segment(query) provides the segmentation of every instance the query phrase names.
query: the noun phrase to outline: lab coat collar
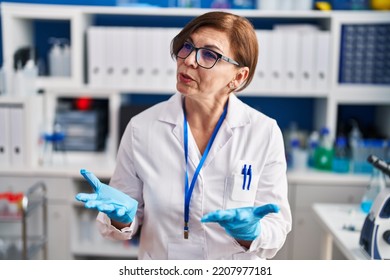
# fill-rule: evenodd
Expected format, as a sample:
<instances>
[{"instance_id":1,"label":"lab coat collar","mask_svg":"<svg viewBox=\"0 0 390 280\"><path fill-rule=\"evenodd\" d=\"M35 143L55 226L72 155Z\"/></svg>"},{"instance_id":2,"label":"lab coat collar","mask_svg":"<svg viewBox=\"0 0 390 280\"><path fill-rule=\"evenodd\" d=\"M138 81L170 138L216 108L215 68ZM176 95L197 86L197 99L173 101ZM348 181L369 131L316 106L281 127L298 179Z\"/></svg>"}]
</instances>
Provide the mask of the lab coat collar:
<instances>
[{"instance_id":1,"label":"lab coat collar","mask_svg":"<svg viewBox=\"0 0 390 280\"><path fill-rule=\"evenodd\" d=\"M226 121L229 127L232 128L238 127L246 125L250 123L250 121L246 106L236 95L232 93L229 98L228 113L227 111ZM183 120L182 99L182 95L177 91L167 102L165 107L160 115L160 121L161 121L173 124L177 126L182 126Z\"/></svg>"},{"instance_id":2,"label":"lab coat collar","mask_svg":"<svg viewBox=\"0 0 390 280\"><path fill-rule=\"evenodd\" d=\"M163 108L159 117L159 120L166 123L174 125L172 132L178 141L183 145L183 118L184 118L182 106L182 97L181 93L177 92L172 96L171 96L167 102L165 103L165 107Z\"/></svg>"},{"instance_id":3,"label":"lab coat collar","mask_svg":"<svg viewBox=\"0 0 390 280\"><path fill-rule=\"evenodd\" d=\"M183 120L182 99L182 95L178 92L177 91L174 95L169 98L161 112L159 119L160 121L165 122L176 125L182 124Z\"/></svg>"},{"instance_id":4,"label":"lab coat collar","mask_svg":"<svg viewBox=\"0 0 390 280\"><path fill-rule=\"evenodd\" d=\"M231 94L229 99L228 110L224 125L220 129L214 143L204 164L205 169L213 159L220 149L222 149L232 136L234 128L250 124L250 119L248 114L246 105L240 100L239 100L235 94ZM161 114L159 120L174 125L172 132L176 139L183 145L183 120L182 97L181 93L176 93L167 101L166 105ZM193 150L189 152L189 160L196 167L200 159Z\"/></svg>"},{"instance_id":5,"label":"lab coat collar","mask_svg":"<svg viewBox=\"0 0 390 280\"><path fill-rule=\"evenodd\" d=\"M237 94L232 93L229 98L228 112L226 118L228 125L232 128L244 126L250 123L250 120L246 105L235 95Z\"/></svg>"}]
</instances>

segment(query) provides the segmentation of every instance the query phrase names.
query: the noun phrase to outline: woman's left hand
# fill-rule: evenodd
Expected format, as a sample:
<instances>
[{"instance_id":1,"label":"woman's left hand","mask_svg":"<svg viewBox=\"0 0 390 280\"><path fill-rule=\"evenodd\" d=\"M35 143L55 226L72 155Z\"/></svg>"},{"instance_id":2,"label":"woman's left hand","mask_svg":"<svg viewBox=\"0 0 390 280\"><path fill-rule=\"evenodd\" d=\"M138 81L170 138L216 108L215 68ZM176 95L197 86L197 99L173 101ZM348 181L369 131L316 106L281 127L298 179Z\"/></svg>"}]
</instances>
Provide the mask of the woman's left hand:
<instances>
[{"instance_id":1,"label":"woman's left hand","mask_svg":"<svg viewBox=\"0 0 390 280\"><path fill-rule=\"evenodd\" d=\"M226 232L234 238L238 240L243 240L252 241L257 238L261 231L260 220L266 215L270 213L276 213L279 211L279 207L274 204L265 204L267 205L256 207L247 207L223 210L218 210L207 214L202 217L201 222L215 222L220 224L224 228Z\"/></svg>"}]
</instances>

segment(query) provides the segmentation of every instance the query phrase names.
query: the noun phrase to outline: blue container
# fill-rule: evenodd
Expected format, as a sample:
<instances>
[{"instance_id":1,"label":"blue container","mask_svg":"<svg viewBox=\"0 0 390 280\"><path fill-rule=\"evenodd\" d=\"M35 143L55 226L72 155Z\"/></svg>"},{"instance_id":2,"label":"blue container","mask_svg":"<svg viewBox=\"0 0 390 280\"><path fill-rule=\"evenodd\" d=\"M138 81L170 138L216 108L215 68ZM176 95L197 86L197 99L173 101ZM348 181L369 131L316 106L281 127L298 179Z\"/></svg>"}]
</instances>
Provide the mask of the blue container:
<instances>
[{"instance_id":1,"label":"blue container","mask_svg":"<svg viewBox=\"0 0 390 280\"><path fill-rule=\"evenodd\" d=\"M333 172L340 173L348 173L350 168L350 163L349 154L347 148L347 139L344 137L338 137L336 140L334 151L334 155L332 163L332 168Z\"/></svg>"},{"instance_id":2,"label":"blue container","mask_svg":"<svg viewBox=\"0 0 390 280\"><path fill-rule=\"evenodd\" d=\"M359 141L356 150L352 152L352 168L354 173L361 173L370 174L373 170L373 166L367 162L368 155L374 155L382 159L386 159L387 155L386 156L388 141L379 139L365 139Z\"/></svg>"},{"instance_id":3,"label":"blue container","mask_svg":"<svg viewBox=\"0 0 390 280\"><path fill-rule=\"evenodd\" d=\"M369 0L332 0L334 1L330 1L333 10L368 10L370 9Z\"/></svg>"}]
</instances>

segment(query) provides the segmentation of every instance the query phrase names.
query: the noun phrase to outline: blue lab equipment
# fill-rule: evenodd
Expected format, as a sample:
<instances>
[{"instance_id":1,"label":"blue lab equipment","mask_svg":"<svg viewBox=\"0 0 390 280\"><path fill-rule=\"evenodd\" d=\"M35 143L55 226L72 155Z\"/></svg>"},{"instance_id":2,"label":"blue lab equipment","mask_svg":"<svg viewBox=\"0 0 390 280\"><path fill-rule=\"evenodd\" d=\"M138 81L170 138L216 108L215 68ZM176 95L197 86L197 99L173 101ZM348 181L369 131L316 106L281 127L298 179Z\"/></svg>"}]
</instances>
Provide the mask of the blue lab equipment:
<instances>
[{"instance_id":1,"label":"blue lab equipment","mask_svg":"<svg viewBox=\"0 0 390 280\"><path fill-rule=\"evenodd\" d=\"M377 196L382 190L386 188L386 183L385 179L384 174L379 171L378 169L373 169L369 185L368 184L367 189L362 198L361 203L361 207L362 211L366 213L366 214L370 212L371 207L375 200Z\"/></svg>"},{"instance_id":2,"label":"blue lab equipment","mask_svg":"<svg viewBox=\"0 0 390 280\"><path fill-rule=\"evenodd\" d=\"M374 202L370 211L367 215L363 225L359 241L361 247L368 255L372 259L390 259L390 188L386 187L379 193ZM390 177L390 165L376 157L377 156L369 155L368 161L374 166Z\"/></svg>"},{"instance_id":3,"label":"blue lab equipment","mask_svg":"<svg viewBox=\"0 0 390 280\"><path fill-rule=\"evenodd\" d=\"M85 203L86 208L96 209L106 214L111 219L125 224L129 223L133 221L138 207L138 202L129 196L122 192L106 184L100 182L100 180L92 173L84 169L81 169L80 172L82 175L94 189L95 193L92 194L80 193L76 195L76 199L80 201Z\"/></svg>"},{"instance_id":4,"label":"blue lab equipment","mask_svg":"<svg viewBox=\"0 0 390 280\"><path fill-rule=\"evenodd\" d=\"M232 209L222 210L218 210L207 214L202 217L201 221L205 223L208 222L215 222L220 224L224 228L226 232L234 238L238 240L246 240L250 241L255 239L260 234L261 228L259 221L265 216L270 213L276 213L279 211L279 207L274 204L265 204L267 205L256 207L245 207Z\"/></svg>"}]
</instances>

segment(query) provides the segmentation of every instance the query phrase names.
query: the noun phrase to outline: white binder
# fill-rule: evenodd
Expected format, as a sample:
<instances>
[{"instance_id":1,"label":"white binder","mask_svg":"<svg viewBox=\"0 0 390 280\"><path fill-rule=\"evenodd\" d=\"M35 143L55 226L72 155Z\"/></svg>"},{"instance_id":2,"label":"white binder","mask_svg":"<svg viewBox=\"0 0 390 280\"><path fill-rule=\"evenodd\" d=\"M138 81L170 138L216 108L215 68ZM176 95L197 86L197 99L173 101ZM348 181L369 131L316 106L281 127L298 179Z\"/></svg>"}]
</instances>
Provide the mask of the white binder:
<instances>
[{"instance_id":1,"label":"white binder","mask_svg":"<svg viewBox=\"0 0 390 280\"><path fill-rule=\"evenodd\" d=\"M284 49L284 32L280 31L274 31L271 33L270 58L270 67L271 71L270 80L270 84L271 90L275 91L279 91L285 88L285 83L284 78L282 74L285 66Z\"/></svg>"},{"instance_id":2,"label":"white binder","mask_svg":"<svg viewBox=\"0 0 390 280\"><path fill-rule=\"evenodd\" d=\"M136 81L135 77L136 71L135 58L137 54L136 52L135 41L136 41L135 32L136 32L134 27L127 27L122 29L122 43L120 51L122 58L120 62L120 70L122 74L121 77L121 87L128 89L134 88Z\"/></svg>"},{"instance_id":3,"label":"white binder","mask_svg":"<svg viewBox=\"0 0 390 280\"><path fill-rule=\"evenodd\" d=\"M285 89L289 91L294 91L298 90L299 60L300 62L300 40L299 31L295 30L285 31L284 33L285 39L285 43L283 44L285 61L285 67L283 67L283 79L285 82Z\"/></svg>"},{"instance_id":4,"label":"white binder","mask_svg":"<svg viewBox=\"0 0 390 280\"><path fill-rule=\"evenodd\" d=\"M180 32L180 28L166 28L164 34L162 45L162 51L161 55L164 61L165 67L163 77L164 75L164 84L163 88L167 90L172 92L176 91L176 85L177 77L176 79L177 69L176 62L170 55L170 48L171 42L176 35Z\"/></svg>"},{"instance_id":5,"label":"white binder","mask_svg":"<svg viewBox=\"0 0 390 280\"><path fill-rule=\"evenodd\" d=\"M330 31L318 31L316 34L316 66L314 74L315 74L314 79L315 89L324 91L328 89L329 79L329 70L330 48Z\"/></svg>"},{"instance_id":6,"label":"white binder","mask_svg":"<svg viewBox=\"0 0 390 280\"><path fill-rule=\"evenodd\" d=\"M0 166L9 166L11 162L10 155L10 147L11 149L10 140L10 108L7 106L0 106Z\"/></svg>"},{"instance_id":7,"label":"white binder","mask_svg":"<svg viewBox=\"0 0 390 280\"><path fill-rule=\"evenodd\" d=\"M148 33L149 28L144 27L136 28L135 38L135 50L136 54L135 59L135 82L134 86L138 89L145 89L148 85L148 69L147 71L149 60L149 43L150 45L149 36L149 31Z\"/></svg>"},{"instance_id":8,"label":"white binder","mask_svg":"<svg viewBox=\"0 0 390 280\"><path fill-rule=\"evenodd\" d=\"M316 58L315 54L315 50L316 44L315 45L317 31L302 31L300 34L301 41L300 56L300 71L298 79L299 81L299 86L301 90L307 90L309 91L314 89L314 82L315 62Z\"/></svg>"},{"instance_id":9,"label":"white binder","mask_svg":"<svg viewBox=\"0 0 390 280\"><path fill-rule=\"evenodd\" d=\"M101 86L111 88L120 88L121 77L120 68L120 59L121 61L120 52L120 48L121 44L120 39L120 32L119 27L105 27L103 31L104 43L105 44L104 49L104 53L103 58L105 61L105 68L103 74L103 80L106 82Z\"/></svg>"},{"instance_id":10,"label":"white binder","mask_svg":"<svg viewBox=\"0 0 390 280\"><path fill-rule=\"evenodd\" d=\"M87 41L88 57L87 55L88 61L88 81L90 86L95 87L102 87L105 83L104 79L105 75L104 73L105 65L105 55L104 31L103 27L90 27L87 31Z\"/></svg>"},{"instance_id":11,"label":"white binder","mask_svg":"<svg viewBox=\"0 0 390 280\"><path fill-rule=\"evenodd\" d=\"M154 89L161 90L164 86L163 74L165 66L164 56L169 55L166 51L167 47L164 38L164 28L153 28L149 31L151 32L150 36L149 49L149 57L148 68L150 77L150 81L149 83L151 88Z\"/></svg>"},{"instance_id":12,"label":"white binder","mask_svg":"<svg viewBox=\"0 0 390 280\"><path fill-rule=\"evenodd\" d=\"M270 60L271 32L273 31L267 30L256 30L257 40L258 38L259 51L258 60L255 73L251 84L250 89L256 92L261 91L265 91L270 89L271 70L270 69Z\"/></svg>"},{"instance_id":13,"label":"white binder","mask_svg":"<svg viewBox=\"0 0 390 280\"><path fill-rule=\"evenodd\" d=\"M24 108L21 106L14 106L16 107L11 107L10 112L10 136L11 152L10 150L11 158L11 165L16 166L20 166L24 164L25 160L25 152L26 154L24 143L25 138L24 131L25 133L24 112Z\"/></svg>"}]
</instances>

